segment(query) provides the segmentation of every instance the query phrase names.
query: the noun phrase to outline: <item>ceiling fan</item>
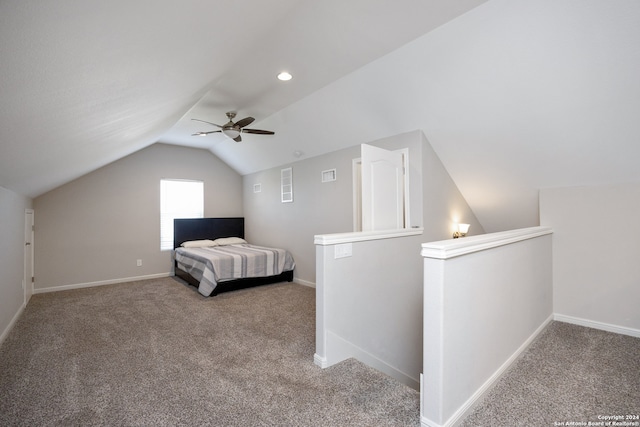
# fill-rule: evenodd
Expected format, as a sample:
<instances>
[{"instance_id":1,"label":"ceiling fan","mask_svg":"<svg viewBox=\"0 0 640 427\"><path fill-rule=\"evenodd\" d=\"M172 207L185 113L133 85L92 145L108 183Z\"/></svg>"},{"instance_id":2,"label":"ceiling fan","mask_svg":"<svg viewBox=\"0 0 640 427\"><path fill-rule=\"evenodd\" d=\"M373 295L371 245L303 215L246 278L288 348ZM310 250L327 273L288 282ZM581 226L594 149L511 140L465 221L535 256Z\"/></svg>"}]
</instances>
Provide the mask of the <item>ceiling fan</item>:
<instances>
[{"instance_id":1,"label":"ceiling fan","mask_svg":"<svg viewBox=\"0 0 640 427\"><path fill-rule=\"evenodd\" d=\"M236 116L236 112L227 112L226 115L229 120L225 125L221 125L198 119L193 119L191 120L207 123L221 129L219 130L209 131L205 132L203 131L192 134L192 136L206 136L212 133L220 132L237 142L242 142L241 133L247 133L269 135L274 135L274 132L270 131L255 129L247 129L244 127L250 124L255 120L253 117L247 117L234 123L233 120Z\"/></svg>"}]
</instances>

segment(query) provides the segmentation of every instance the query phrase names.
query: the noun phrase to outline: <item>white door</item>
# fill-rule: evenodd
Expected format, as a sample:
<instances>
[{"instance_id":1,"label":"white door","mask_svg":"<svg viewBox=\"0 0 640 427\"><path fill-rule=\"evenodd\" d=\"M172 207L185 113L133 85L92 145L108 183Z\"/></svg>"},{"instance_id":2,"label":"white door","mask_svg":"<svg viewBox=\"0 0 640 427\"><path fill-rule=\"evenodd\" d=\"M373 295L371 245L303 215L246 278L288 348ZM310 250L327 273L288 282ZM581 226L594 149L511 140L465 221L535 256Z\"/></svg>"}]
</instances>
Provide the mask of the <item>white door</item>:
<instances>
[{"instance_id":1,"label":"white door","mask_svg":"<svg viewBox=\"0 0 640 427\"><path fill-rule=\"evenodd\" d=\"M362 169L362 163L361 158L352 159L353 197L353 231L362 231Z\"/></svg>"},{"instance_id":2,"label":"white door","mask_svg":"<svg viewBox=\"0 0 640 427\"><path fill-rule=\"evenodd\" d=\"M390 151L368 145L361 144L362 176L362 231L397 229L404 228L405 206L404 188L405 184L404 173L404 161L402 152Z\"/></svg>"},{"instance_id":3,"label":"white door","mask_svg":"<svg viewBox=\"0 0 640 427\"><path fill-rule=\"evenodd\" d=\"M24 277L23 281L24 285L24 302L25 306L29 302L30 298L33 293L33 288L34 266L33 260L34 250L33 240L34 232L33 230L34 226L34 211L28 208L25 212L25 228L24 232L25 236L24 259Z\"/></svg>"}]
</instances>

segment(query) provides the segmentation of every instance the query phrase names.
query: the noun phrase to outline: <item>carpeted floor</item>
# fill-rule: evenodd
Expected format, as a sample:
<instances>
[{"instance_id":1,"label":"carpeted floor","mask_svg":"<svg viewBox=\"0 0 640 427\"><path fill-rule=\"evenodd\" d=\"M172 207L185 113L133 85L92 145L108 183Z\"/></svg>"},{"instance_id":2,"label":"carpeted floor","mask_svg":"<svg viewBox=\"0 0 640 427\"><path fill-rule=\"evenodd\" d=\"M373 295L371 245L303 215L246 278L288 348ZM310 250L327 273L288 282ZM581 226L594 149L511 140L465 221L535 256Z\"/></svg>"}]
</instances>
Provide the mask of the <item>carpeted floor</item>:
<instances>
[{"instance_id":1,"label":"carpeted floor","mask_svg":"<svg viewBox=\"0 0 640 427\"><path fill-rule=\"evenodd\" d=\"M462 427L527 426L576 426L599 425L640 426L640 339L632 337L560 322L552 322L504 375L486 397L462 423ZM618 416L622 419L605 418Z\"/></svg>"},{"instance_id":2,"label":"carpeted floor","mask_svg":"<svg viewBox=\"0 0 640 427\"><path fill-rule=\"evenodd\" d=\"M353 359L323 370L312 364L315 347L315 290L287 282L205 298L175 278L167 278L61 292L35 295L0 349L0 426L419 426L419 393ZM640 416L640 339L553 321L462 423L462 427L587 425L611 416ZM616 420L630 426L640 426L640 419Z\"/></svg>"},{"instance_id":3,"label":"carpeted floor","mask_svg":"<svg viewBox=\"0 0 640 427\"><path fill-rule=\"evenodd\" d=\"M315 345L315 290L288 282L203 298L196 290L173 278L158 279L69 291L34 295L16 325L0 348L0 425L7 426L419 426L419 393L353 359L323 370L313 364Z\"/></svg>"}]
</instances>

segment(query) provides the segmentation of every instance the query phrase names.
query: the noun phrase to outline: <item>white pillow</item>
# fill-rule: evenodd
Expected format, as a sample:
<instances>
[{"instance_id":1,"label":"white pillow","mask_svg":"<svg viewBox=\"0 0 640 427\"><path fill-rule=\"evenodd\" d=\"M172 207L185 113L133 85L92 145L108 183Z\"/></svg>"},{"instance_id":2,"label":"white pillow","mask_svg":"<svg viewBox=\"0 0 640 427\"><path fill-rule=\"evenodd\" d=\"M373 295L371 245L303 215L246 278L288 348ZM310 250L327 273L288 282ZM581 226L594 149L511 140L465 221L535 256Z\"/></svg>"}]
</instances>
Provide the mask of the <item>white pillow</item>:
<instances>
[{"instance_id":1,"label":"white pillow","mask_svg":"<svg viewBox=\"0 0 640 427\"><path fill-rule=\"evenodd\" d=\"M182 247L188 248L209 247L218 245L213 241L208 239L207 239L203 240L186 241L181 244Z\"/></svg>"},{"instance_id":2,"label":"white pillow","mask_svg":"<svg viewBox=\"0 0 640 427\"><path fill-rule=\"evenodd\" d=\"M214 241L214 243L218 246L230 245L247 243L244 239L237 237L229 237L227 238L219 238Z\"/></svg>"}]
</instances>

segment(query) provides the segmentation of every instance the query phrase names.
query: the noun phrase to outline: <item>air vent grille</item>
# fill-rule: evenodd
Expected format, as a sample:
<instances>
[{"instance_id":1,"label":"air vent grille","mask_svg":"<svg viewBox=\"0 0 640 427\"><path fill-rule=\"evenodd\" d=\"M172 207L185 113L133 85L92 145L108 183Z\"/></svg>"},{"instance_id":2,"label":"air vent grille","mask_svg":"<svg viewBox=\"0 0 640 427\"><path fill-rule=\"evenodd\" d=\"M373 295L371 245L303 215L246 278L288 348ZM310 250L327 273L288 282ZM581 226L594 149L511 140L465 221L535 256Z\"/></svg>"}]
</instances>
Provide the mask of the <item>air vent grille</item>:
<instances>
[{"instance_id":1,"label":"air vent grille","mask_svg":"<svg viewBox=\"0 0 640 427\"><path fill-rule=\"evenodd\" d=\"M332 181L336 181L336 169L332 169L328 170L322 171L322 183L330 182Z\"/></svg>"}]
</instances>

